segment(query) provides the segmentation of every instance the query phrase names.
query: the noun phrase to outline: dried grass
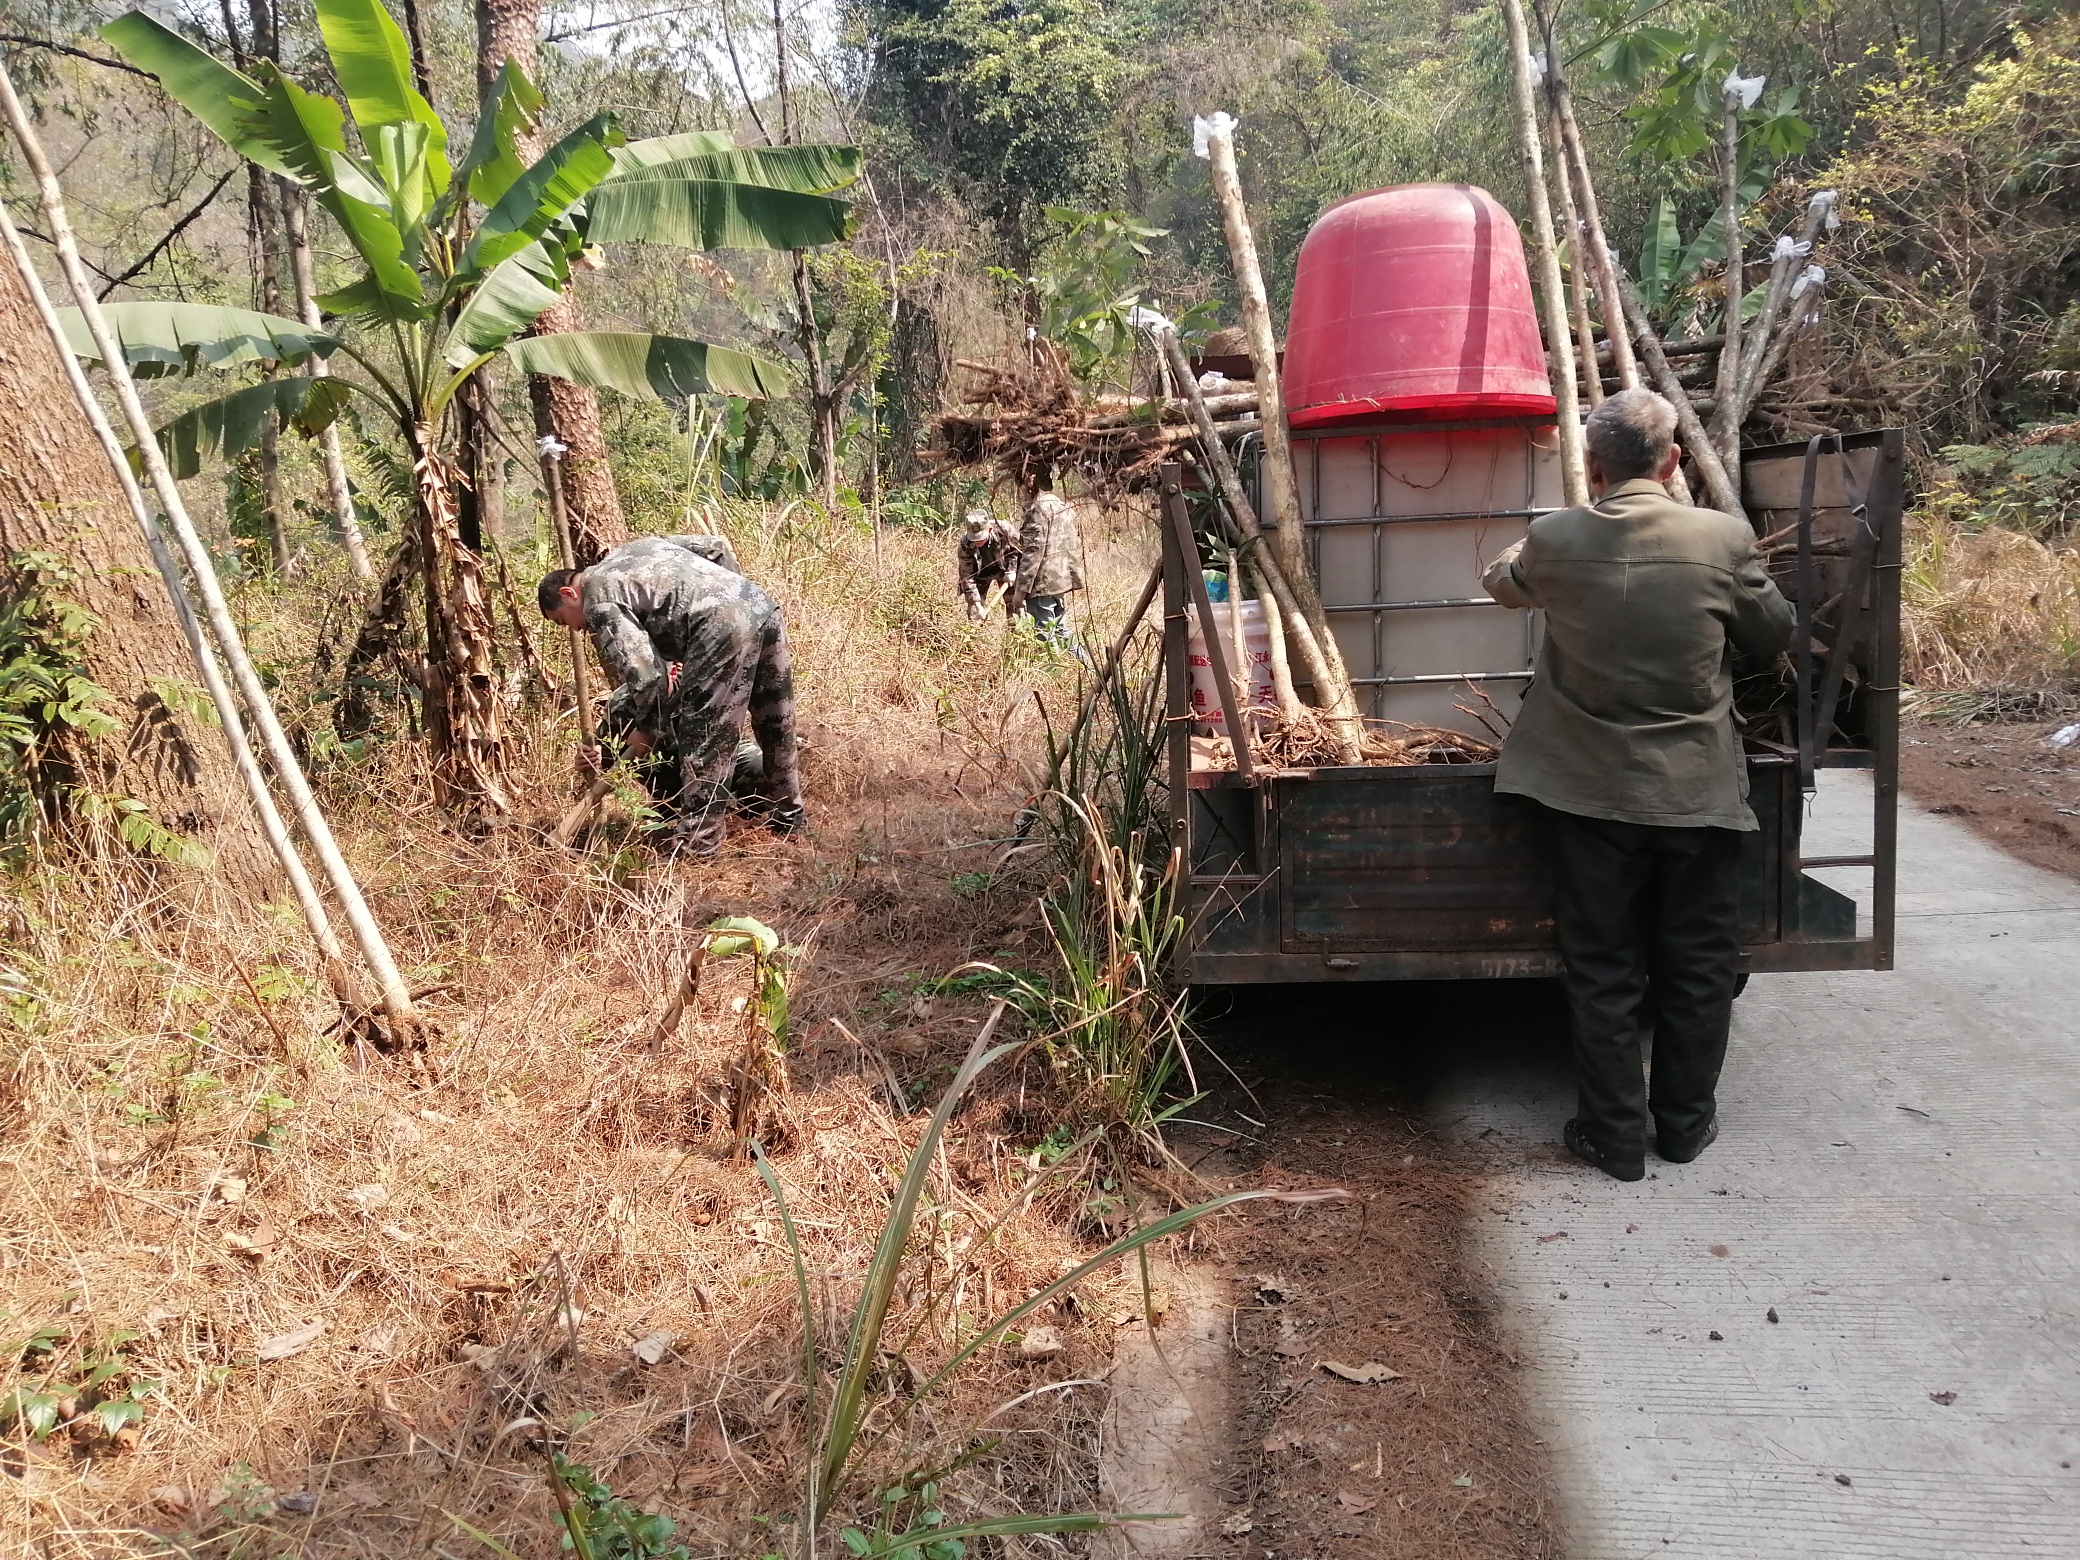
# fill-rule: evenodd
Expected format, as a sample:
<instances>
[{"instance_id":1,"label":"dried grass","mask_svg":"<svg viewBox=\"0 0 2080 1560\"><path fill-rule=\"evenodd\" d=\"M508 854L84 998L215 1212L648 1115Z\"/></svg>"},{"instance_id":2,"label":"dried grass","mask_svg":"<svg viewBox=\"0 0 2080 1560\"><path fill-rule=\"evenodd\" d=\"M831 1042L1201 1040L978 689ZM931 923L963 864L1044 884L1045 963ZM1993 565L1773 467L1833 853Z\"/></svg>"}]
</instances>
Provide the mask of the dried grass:
<instances>
[{"instance_id":1,"label":"dried grass","mask_svg":"<svg viewBox=\"0 0 2080 1560\"><path fill-rule=\"evenodd\" d=\"M480 1554L449 1513L530 1557L557 1551L544 1459L552 1441L638 1503L673 1515L695 1554L743 1556L779 1546L758 1519L790 1511L800 1432L794 1289L770 1197L729 1149L725 1079L740 1050L749 963L712 964L679 1036L654 1052L640 1043L713 915L751 912L812 949L797 982L789 1087L762 1124L820 1278L821 1330L835 1338L920 1120L910 1107L935 1093L982 1010L918 985L973 957L1042 964L1027 883L952 879L990 864L989 839L1035 783L1036 691L1066 705L1074 673L1020 636L960 622L949 539L845 530L799 510L726 516L746 564L789 608L814 834L786 842L743 831L716 863L658 865L613 821L585 855L557 850L523 828L465 840L434 815L411 747L322 777L328 807L401 961L445 1031L434 1084L341 1057L294 909L204 876L155 885L85 865L48 866L23 879L9 926L0 1302L18 1334L56 1321L76 1348L130 1329L129 1370L157 1382L137 1446L14 1441L0 1489L0 1548L64 1559L163 1553L163 1534L206 1556ZM1027 1154L1057 1123L1050 1077L1030 1056L965 1108L935 1176L900 1303L908 1369L945 1355L953 1318L1021 1298L1088 1249L1074 1161L1041 1170ZM1031 1399L991 1421L1005 1447L947 1481L951 1511L1088 1507L1096 1397L1079 1388ZM931 1432L952 1432L1045 1381L1093 1376L1109 1353L1098 1302L1049 1316L1067 1347L1039 1361L993 1350L935 1412ZM518 732L518 789L549 817L568 794L569 723L541 718ZM1094 616L1117 619L1147 562L1093 535ZM319 1319L325 1332L288 1358L256 1364L257 1346ZM659 1364L638 1362L635 1339L675 1335ZM278 650L314 631L288 615L277 623ZM278 1116L276 1147L252 1142Z\"/></svg>"},{"instance_id":2,"label":"dried grass","mask_svg":"<svg viewBox=\"0 0 2080 1560\"><path fill-rule=\"evenodd\" d=\"M1362 740L1364 764L1377 767L1494 762L1499 746L1452 729L1367 718ZM1316 710L1304 709L1296 720L1266 710L1244 717L1251 722L1253 763L1265 769L1295 769L1331 766L1338 762L1325 720ZM1233 742L1225 735L1194 739L1198 766L1215 770L1233 770L1236 766Z\"/></svg>"},{"instance_id":3,"label":"dried grass","mask_svg":"<svg viewBox=\"0 0 2080 1560\"><path fill-rule=\"evenodd\" d=\"M1909 517L1909 553L1903 587L1902 656L1904 679L1926 690L2071 690L2080 672L2080 553L2003 529L1974 530L1943 514L1925 511Z\"/></svg>"}]
</instances>

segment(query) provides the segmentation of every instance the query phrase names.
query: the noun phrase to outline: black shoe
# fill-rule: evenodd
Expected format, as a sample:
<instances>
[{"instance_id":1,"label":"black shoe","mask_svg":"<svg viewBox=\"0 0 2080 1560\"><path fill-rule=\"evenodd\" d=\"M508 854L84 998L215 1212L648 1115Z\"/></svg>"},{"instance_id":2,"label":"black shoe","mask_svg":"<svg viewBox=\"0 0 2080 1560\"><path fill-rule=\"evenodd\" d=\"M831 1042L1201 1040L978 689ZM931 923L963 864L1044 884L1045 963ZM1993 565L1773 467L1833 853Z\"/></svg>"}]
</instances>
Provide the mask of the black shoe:
<instances>
[{"instance_id":1,"label":"black shoe","mask_svg":"<svg viewBox=\"0 0 2080 1560\"><path fill-rule=\"evenodd\" d=\"M1689 1144L1676 1144L1666 1137L1657 1134L1656 1149L1658 1155L1665 1161L1678 1164L1688 1163L1694 1160L1717 1139L1719 1128L1715 1114L1699 1136Z\"/></svg>"},{"instance_id":2,"label":"black shoe","mask_svg":"<svg viewBox=\"0 0 2080 1560\"><path fill-rule=\"evenodd\" d=\"M1636 1182L1645 1177L1644 1155L1634 1160L1620 1160L1589 1139L1582 1133L1577 1119L1570 1119L1564 1126L1563 1139L1567 1150L1577 1158L1619 1181Z\"/></svg>"}]
</instances>

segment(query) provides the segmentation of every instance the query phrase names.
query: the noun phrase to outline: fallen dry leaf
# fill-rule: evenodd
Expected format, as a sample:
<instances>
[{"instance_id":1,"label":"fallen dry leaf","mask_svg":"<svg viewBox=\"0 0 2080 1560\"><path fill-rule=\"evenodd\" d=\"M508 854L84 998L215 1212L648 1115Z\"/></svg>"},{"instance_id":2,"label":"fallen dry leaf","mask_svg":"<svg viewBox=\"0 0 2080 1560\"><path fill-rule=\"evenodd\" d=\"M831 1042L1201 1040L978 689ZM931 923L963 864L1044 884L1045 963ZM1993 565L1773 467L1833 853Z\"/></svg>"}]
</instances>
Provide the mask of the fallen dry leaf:
<instances>
[{"instance_id":1,"label":"fallen dry leaf","mask_svg":"<svg viewBox=\"0 0 2080 1560\"><path fill-rule=\"evenodd\" d=\"M675 1333L663 1330L649 1332L633 1344L633 1354L645 1365L656 1366L670 1353L677 1341Z\"/></svg>"},{"instance_id":2,"label":"fallen dry leaf","mask_svg":"<svg viewBox=\"0 0 2080 1560\"><path fill-rule=\"evenodd\" d=\"M1568 1231L1561 1230L1537 1237L1538 1243L1545 1244L1568 1238Z\"/></svg>"},{"instance_id":3,"label":"fallen dry leaf","mask_svg":"<svg viewBox=\"0 0 2080 1560\"><path fill-rule=\"evenodd\" d=\"M1233 1537L1247 1536L1253 1529L1253 1521L1248 1515L1238 1513L1227 1518L1220 1524L1220 1531L1224 1536Z\"/></svg>"},{"instance_id":4,"label":"fallen dry leaf","mask_svg":"<svg viewBox=\"0 0 2080 1560\"><path fill-rule=\"evenodd\" d=\"M1939 1405L1948 1406L1956 1402L1958 1394L1954 1391L1946 1390L1938 1392L1931 1392L1929 1396L1930 1400Z\"/></svg>"},{"instance_id":5,"label":"fallen dry leaf","mask_svg":"<svg viewBox=\"0 0 2080 1560\"><path fill-rule=\"evenodd\" d=\"M227 1204L236 1204L244 1201L249 1184L244 1178L226 1175L218 1177L213 1184L211 1190L217 1200Z\"/></svg>"},{"instance_id":6,"label":"fallen dry leaf","mask_svg":"<svg viewBox=\"0 0 2080 1560\"><path fill-rule=\"evenodd\" d=\"M1025 1358L1041 1358L1060 1353L1065 1345L1057 1328L1043 1325L1034 1327L1025 1332L1018 1345L1018 1353Z\"/></svg>"},{"instance_id":7,"label":"fallen dry leaf","mask_svg":"<svg viewBox=\"0 0 2080 1560\"><path fill-rule=\"evenodd\" d=\"M412 1233L395 1224L386 1224L379 1227L379 1233L392 1240L404 1244L409 1244L414 1241L415 1237Z\"/></svg>"},{"instance_id":8,"label":"fallen dry leaf","mask_svg":"<svg viewBox=\"0 0 2080 1560\"><path fill-rule=\"evenodd\" d=\"M1378 1504L1378 1498L1346 1490L1339 1490L1336 1497L1338 1505L1351 1514L1362 1514L1371 1510Z\"/></svg>"},{"instance_id":9,"label":"fallen dry leaf","mask_svg":"<svg viewBox=\"0 0 2080 1560\"><path fill-rule=\"evenodd\" d=\"M1730 1248L1723 1244L1714 1244L1709 1249L1711 1255L1717 1258L1725 1258L1730 1256Z\"/></svg>"},{"instance_id":10,"label":"fallen dry leaf","mask_svg":"<svg viewBox=\"0 0 2080 1560\"><path fill-rule=\"evenodd\" d=\"M160 1511L169 1515L182 1516L192 1512L196 1499L191 1491L181 1485L164 1485L153 1489L150 1498L153 1505Z\"/></svg>"},{"instance_id":11,"label":"fallen dry leaf","mask_svg":"<svg viewBox=\"0 0 2080 1560\"><path fill-rule=\"evenodd\" d=\"M295 1355L308 1347L327 1331L329 1324L322 1318L313 1320L297 1328L262 1340L255 1349L256 1360L262 1363L277 1361Z\"/></svg>"},{"instance_id":12,"label":"fallen dry leaf","mask_svg":"<svg viewBox=\"0 0 2080 1560\"><path fill-rule=\"evenodd\" d=\"M1323 1360L1321 1368L1343 1380L1356 1384L1371 1385L1401 1379L1403 1374L1377 1361L1371 1361L1355 1367L1332 1360Z\"/></svg>"},{"instance_id":13,"label":"fallen dry leaf","mask_svg":"<svg viewBox=\"0 0 2080 1560\"><path fill-rule=\"evenodd\" d=\"M1298 1338L1282 1338L1274 1347L1274 1354L1286 1358L1298 1358L1307 1352L1305 1343Z\"/></svg>"}]
</instances>

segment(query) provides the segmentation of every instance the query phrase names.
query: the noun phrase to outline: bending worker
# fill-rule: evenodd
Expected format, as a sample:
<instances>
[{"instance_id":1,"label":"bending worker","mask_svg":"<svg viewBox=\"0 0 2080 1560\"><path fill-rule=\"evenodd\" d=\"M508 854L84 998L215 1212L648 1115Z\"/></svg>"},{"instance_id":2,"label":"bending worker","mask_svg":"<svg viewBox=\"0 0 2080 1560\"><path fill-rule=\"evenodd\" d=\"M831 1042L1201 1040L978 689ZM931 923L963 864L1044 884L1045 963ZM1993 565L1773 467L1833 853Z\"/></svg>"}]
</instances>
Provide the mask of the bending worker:
<instances>
[{"instance_id":1,"label":"bending worker","mask_svg":"<svg viewBox=\"0 0 2080 1560\"><path fill-rule=\"evenodd\" d=\"M1026 486L1026 513L1018 541L1019 560L1007 603L1009 611L1026 610L1041 638L1068 645L1071 636L1066 619L1066 595L1084 587L1081 541L1075 509L1071 503L1053 491L1051 473L1043 466L1029 474Z\"/></svg>"},{"instance_id":2,"label":"bending worker","mask_svg":"<svg viewBox=\"0 0 2080 1560\"><path fill-rule=\"evenodd\" d=\"M615 687L607 703L605 729L622 732L634 756L659 755L666 771L660 799L671 816L671 851L712 856L722 844L740 738L747 716L764 764L754 788L763 820L777 832L792 833L804 824L794 728L791 668L780 608L739 571L728 541L720 537L640 537L613 550L584 571L553 570L538 585L538 604L545 617L564 626L589 630Z\"/></svg>"},{"instance_id":3,"label":"bending worker","mask_svg":"<svg viewBox=\"0 0 2080 1560\"><path fill-rule=\"evenodd\" d=\"M1018 538L1007 524L981 509L971 509L966 514L963 533L957 545L957 585L971 622L980 622L987 614L996 592L1009 590L1015 578L1019 555Z\"/></svg>"},{"instance_id":4,"label":"bending worker","mask_svg":"<svg viewBox=\"0 0 2080 1560\"><path fill-rule=\"evenodd\" d=\"M1486 571L1485 586L1498 602L1547 614L1538 669L1500 755L1495 789L1540 803L1549 826L1557 867L1557 930L1573 1032L1579 1108L1563 1132L1570 1153L1624 1182L1643 1178L1649 1117L1661 1159L1686 1164L1718 1136L1716 1097L1737 983L1739 871L1743 834L1757 830L1732 700L1733 656L1774 657L1793 634L1794 614L1757 559L1754 532L1744 519L1671 502L1663 485L1679 463L1673 406L1652 391L1631 390L1608 397L1586 420L1587 474L1596 503L1543 516ZM1652 1026L1651 1096L1641 1071L1641 1039Z\"/></svg>"}]
</instances>

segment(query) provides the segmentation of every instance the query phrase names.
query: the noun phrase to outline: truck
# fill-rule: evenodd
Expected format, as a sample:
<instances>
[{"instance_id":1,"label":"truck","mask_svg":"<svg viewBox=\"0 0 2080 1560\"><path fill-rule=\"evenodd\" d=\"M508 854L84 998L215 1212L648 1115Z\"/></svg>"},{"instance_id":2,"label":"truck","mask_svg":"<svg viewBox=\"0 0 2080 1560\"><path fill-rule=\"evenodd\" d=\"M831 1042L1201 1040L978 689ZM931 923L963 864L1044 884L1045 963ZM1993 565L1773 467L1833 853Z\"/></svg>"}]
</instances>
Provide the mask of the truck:
<instances>
[{"instance_id":1,"label":"truck","mask_svg":"<svg viewBox=\"0 0 2080 1560\"><path fill-rule=\"evenodd\" d=\"M1160 476L1168 778L1172 829L1186 868L1177 976L1185 984L1527 978L1559 974L1551 873L1530 806L1495 794L1493 762L1266 770L1243 751L1222 768L1193 737L1191 649L1196 625L1215 684L1226 686L1232 657L1204 582L1183 471L1167 466ZM1888 429L1745 450L1740 481L1749 519L1798 618L1790 670L1750 668L1741 690L1750 799L1761 828L1743 838L1742 973L1892 968L1896 888L1899 608L1905 440ZM1370 717L1486 736L1513 711L1533 675L1541 632L1537 615L1500 608L1480 586L1481 570L1539 514L1561 507L1559 459L1551 415L1291 430L1307 550L1335 638ZM1822 770L1870 771L1870 850L1806 855L1801 838Z\"/></svg>"}]
</instances>

